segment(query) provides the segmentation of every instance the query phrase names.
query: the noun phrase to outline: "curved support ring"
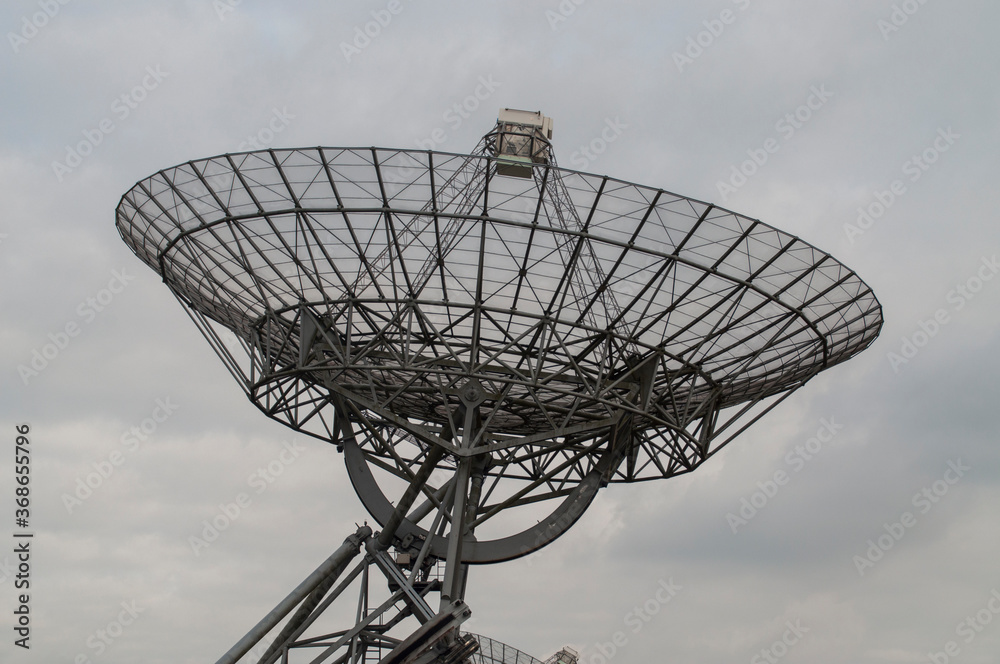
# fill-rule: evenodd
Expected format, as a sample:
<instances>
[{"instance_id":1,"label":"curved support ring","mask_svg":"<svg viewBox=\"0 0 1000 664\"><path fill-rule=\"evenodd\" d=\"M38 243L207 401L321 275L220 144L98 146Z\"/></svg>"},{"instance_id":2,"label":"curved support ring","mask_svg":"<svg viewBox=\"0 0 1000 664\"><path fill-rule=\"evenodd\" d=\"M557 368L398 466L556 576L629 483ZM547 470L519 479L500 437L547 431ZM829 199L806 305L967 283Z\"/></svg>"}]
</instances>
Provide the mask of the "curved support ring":
<instances>
[{"instance_id":1,"label":"curved support ring","mask_svg":"<svg viewBox=\"0 0 1000 664\"><path fill-rule=\"evenodd\" d=\"M468 564L496 563L518 558L540 549L555 540L568 530L589 507L602 483L602 479L608 474L616 458L621 461L620 456L608 448L594 467L551 514L526 530L507 537L491 540L467 539L463 545L462 562ZM344 438L343 452L348 473L355 490L369 514L384 527L394 513L394 507L378 485L356 440L349 436ZM404 517L394 535L400 538L410 535L421 540L431 537L430 553L439 558L446 558L448 538L428 532Z\"/></svg>"}]
</instances>

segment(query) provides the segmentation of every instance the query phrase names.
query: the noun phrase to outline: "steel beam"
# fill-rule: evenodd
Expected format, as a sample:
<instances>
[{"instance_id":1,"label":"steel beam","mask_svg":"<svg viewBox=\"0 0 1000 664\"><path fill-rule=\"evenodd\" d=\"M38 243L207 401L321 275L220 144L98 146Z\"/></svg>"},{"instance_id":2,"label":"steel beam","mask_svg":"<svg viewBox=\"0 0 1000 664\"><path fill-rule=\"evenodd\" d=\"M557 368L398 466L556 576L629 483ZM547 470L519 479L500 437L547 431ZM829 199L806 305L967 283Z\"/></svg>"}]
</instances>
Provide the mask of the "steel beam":
<instances>
[{"instance_id":1,"label":"steel beam","mask_svg":"<svg viewBox=\"0 0 1000 664\"><path fill-rule=\"evenodd\" d=\"M355 533L348 537L340 547L237 643L218 660L216 664L234 664L273 629L277 626L284 617L312 593L315 588L325 581L340 575L347 565L359 552L362 542L373 534L369 526L361 526Z\"/></svg>"}]
</instances>

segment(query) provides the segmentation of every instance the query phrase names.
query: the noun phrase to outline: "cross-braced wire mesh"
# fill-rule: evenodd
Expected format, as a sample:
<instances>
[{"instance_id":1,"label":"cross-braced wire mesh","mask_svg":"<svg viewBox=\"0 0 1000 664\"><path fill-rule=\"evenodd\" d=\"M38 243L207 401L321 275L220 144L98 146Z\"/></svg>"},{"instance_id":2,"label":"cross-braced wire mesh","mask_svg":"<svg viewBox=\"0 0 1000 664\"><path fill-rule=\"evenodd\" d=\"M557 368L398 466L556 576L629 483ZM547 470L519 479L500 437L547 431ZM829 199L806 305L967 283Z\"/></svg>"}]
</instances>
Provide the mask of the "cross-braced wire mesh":
<instances>
[{"instance_id":1,"label":"cross-braced wire mesh","mask_svg":"<svg viewBox=\"0 0 1000 664\"><path fill-rule=\"evenodd\" d=\"M871 343L881 327L880 304L857 275L824 252L756 220L674 194L608 178L536 164L534 179L496 176L493 157L382 149L317 148L252 152L189 162L142 180L122 198L117 223L126 242L208 326L215 320L239 336L250 362L227 356L253 400L271 416L331 440L335 438L331 383L339 394L393 425L411 422L433 432L445 425L458 404L457 387L475 376L489 394L478 444L540 452L543 440L566 434L584 440L607 436L615 418L632 413L634 461L612 479L625 481L671 475L691 469L715 451L720 411L792 390L820 370L848 359ZM304 314L317 318L329 338L323 353L301 356ZM635 367L646 361L655 368L650 391L637 401ZM578 228L558 219L568 209L581 221Z\"/></svg>"},{"instance_id":2,"label":"cross-braced wire mesh","mask_svg":"<svg viewBox=\"0 0 1000 664\"><path fill-rule=\"evenodd\" d=\"M506 644L484 636L472 634L479 645L479 649L470 659L471 664L542 664L541 660L531 656Z\"/></svg>"}]
</instances>

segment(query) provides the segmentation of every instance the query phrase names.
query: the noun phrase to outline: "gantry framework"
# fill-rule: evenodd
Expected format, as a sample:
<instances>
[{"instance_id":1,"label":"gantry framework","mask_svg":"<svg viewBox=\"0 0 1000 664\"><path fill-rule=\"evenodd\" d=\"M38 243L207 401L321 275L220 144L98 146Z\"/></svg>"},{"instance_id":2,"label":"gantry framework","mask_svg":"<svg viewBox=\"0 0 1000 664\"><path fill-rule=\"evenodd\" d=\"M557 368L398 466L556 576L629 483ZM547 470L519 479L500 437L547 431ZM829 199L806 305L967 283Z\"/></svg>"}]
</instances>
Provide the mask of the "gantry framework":
<instances>
[{"instance_id":1,"label":"gantry framework","mask_svg":"<svg viewBox=\"0 0 1000 664\"><path fill-rule=\"evenodd\" d=\"M507 111L471 155L379 148L269 149L192 161L155 173L124 194L116 214L121 237L177 296L253 402L268 416L338 446L362 503L388 535L383 542L421 564L446 560L440 611L464 597L467 564L509 560L538 549L565 532L605 484L665 478L691 471L817 372L851 358L872 343L882 324L880 305L870 289L855 273L812 245L754 219L660 189L558 168L551 147L551 122L539 115Z\"/></svg>"}]
</instances>

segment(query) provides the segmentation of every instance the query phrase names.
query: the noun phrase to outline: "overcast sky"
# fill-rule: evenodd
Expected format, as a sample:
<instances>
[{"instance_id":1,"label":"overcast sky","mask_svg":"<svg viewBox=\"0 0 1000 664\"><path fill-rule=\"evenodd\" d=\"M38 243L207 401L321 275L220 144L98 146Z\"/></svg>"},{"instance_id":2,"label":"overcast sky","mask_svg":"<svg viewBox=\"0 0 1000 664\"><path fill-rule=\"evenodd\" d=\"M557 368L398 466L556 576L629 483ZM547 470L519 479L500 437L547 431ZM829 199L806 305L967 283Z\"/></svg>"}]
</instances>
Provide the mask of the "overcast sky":
<instances>
[{"instance_id":1,"label":"overcast sky","mask_svg":"<svg viewBox=\"0 0 1000 664\"><path fill-rule=\"evenodd\" d=\"M776 660L819 664L913 662L993 663L1000 648L1000 462L997 417L1000 340L998 93L1000 5L986 0L830 2L779 0L650 1L310 2L16 0L2 4L0 183L0 429L7 451L0 455L2 662L213 662L366 519L334 447L299 436L262 416L244 396L157 276L131 254L116 232L113 213L120 196L141 178L183 161L255 146L385 146L467 151L493 126L499 107L539 110L553 118L559 164L671 190L761 219L832 253L870 284L884 307L885 326L874 346L856 358L819 376L695 473L674 480L608 488L568 535L529 559L473 570L467 597L475 630L543 658L568 643L594 664L607 655L617 664L663 661L714 664ZM31 425L31 651L14 647L14 497L14 449L17 424ZM187 539L243 492L253 501L216 542L195 555ZM256 469L278 460L286 441L303 449L260 494L247 481ZM90 495L77 487L113 458L120 462ZM674 585L668 604L655 601L661 582ZM145 422L144 440L128 433Z\"/></svg>"}]
</instances>

